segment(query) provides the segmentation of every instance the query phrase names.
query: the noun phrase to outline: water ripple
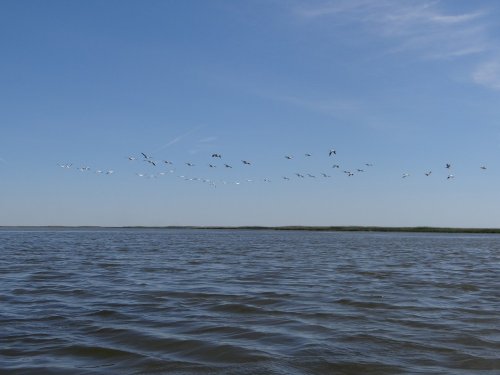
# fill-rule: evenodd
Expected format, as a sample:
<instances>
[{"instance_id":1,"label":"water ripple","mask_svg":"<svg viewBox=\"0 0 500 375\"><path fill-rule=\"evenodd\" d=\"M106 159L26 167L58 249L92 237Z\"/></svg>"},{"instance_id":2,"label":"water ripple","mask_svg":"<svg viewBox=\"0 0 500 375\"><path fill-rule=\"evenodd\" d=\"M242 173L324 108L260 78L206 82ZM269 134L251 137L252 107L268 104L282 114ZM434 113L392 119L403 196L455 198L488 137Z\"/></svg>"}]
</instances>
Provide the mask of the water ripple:
<instances>
[{"instance_id":1,"label":"water ripple","mask_svg":"<svg viewBox=\"0 0 500 375\"><path fill-rule=\"evenodd\" d=\"M179 230L0 230L0 304L0 372L19 374L288 374L500 374L500 289L500 235L469 235L382 233L325 233L303 232Z\"/></svg>"}]
</instances>

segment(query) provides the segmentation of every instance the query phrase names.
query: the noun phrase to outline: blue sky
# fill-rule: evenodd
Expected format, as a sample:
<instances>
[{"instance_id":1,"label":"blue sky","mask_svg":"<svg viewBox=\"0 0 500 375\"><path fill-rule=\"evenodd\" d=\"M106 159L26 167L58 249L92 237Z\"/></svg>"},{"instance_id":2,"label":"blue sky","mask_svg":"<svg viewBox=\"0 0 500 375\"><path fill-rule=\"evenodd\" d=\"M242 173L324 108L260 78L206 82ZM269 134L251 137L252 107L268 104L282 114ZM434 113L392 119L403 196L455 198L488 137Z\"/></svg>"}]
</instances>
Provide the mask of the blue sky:
<instances>
[{"instance_id":1,"label":"blue sky","mask_svg":"<svg viewBox=\"0 0 500 375\"><path fill-rule=\"evenodd\" d=\"M7 0L0 2L0 103L0 225L352 225L500 227L500 125L500 4L495 1L257 1L21 1ZM146 153L157 165L146 162L140 152ZM212 158L212 153L222 153L222 159ZM327 156L332 147L338 154Z\"/></svg>"}]
</instances>

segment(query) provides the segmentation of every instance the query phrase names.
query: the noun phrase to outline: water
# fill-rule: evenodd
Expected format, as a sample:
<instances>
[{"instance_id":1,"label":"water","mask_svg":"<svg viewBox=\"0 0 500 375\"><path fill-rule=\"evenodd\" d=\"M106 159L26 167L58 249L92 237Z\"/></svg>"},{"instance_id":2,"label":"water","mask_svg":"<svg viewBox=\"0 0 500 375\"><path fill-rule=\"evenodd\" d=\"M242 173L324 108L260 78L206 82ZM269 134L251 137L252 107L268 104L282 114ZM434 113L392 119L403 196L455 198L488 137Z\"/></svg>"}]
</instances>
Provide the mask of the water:
<instances>
[{"instance_id":1,"label":"water","mask_svg":"<svg viewBox=\"0 0 500 375\"><path fill-rule=\"evenodd\" d=\"M90 230L20 230L2 229L0 233L0 373L13 374L416 374L500 374L500 235L298 232L263 231L110 229Z\"/></svg>"}]
</instances>

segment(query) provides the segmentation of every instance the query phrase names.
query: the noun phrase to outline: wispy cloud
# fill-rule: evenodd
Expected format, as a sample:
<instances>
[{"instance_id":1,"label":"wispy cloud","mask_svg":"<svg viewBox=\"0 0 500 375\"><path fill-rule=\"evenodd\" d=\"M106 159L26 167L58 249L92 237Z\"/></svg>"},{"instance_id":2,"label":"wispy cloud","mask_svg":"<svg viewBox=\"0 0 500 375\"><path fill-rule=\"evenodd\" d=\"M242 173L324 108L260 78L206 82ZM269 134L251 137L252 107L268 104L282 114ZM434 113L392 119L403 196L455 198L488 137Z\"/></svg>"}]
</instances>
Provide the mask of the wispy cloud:
<instances>
[{"instance_id":1,"label":"wispy cloud","mask_svg":"<svg viewBox=\"0 0 500 375\"><path fill-rule=\"evenodd\" d=\"M213 147L214 143L218 140L218 137L214 136L207 136L207 137L197 140L196 144L195 144L190 148L188 152L192 155L194 155L200 152L205 151L209 148Z\"/></svg>"},{"instance_id":2,"label":"wispy cloud","mask_svg":"<svg viewBox=\"0 0 500 375\"><path fill-rule=\"evenodd\" d=\"M203 126L200 125L195 127L184 133L175 137L162 146L155 150L154 152L158 152L163 150L179 142L186 137L197 131L203 127Z\"/></svg>"},{"instance_id":3,"label":"wispy cloud","mask_svg":"<svg viewBox=\"0 0 500 375\"><path fill-rule=\"evenodd\" d=\"M338 22L347 22L357 24L371 34L384 38L389 38L393 40L395 45L391 52L413 51L418 53L419 57L427 59L439 59L452 58L484 52L490 50L492 46L487 30L487 25L484 20L487 14L484 10L477 10L470 12L458 14L450 14L439 8L439 2L429 1L412 2L400 0L339 0L300 6L295 9L295 14L304 19L314 20L323 19L327 20L334 19Z\"/></svg>"},{"instance_id":4,"label":"wispy cloud","mask_svg":"<svg viewBox=\"0 0 500 375\"><path fill-rule=\"evenodd\" d=\"M473 81L478 84L496 90L500 90L500 59L490 61L480 64L475 70L472 75Z\"/></svg>"},{"instance_id":5,"label":"wispy cloud","mask_svg":"<svg viewBox=\"0 0 500 375\"><path fill-rule=\"evenodd\" d=\"M211 136L198 140L198 142L203 144L203 143L207 144L205 143L212 143L218 139L216 136Z\"/></svg>"},{"instance_id":6,"label":"wispy cloud","mask_svg":"<svg viewBox=\"0 0 500 375\"><path fill-rule=\"evenodd\" d=\"M345 99L335 99L331 98L325 99L314 99L289 95L280 95L260 93L260 96L273 100L289 104L311 111L336 117L340 117L346 114L351 114L356 112L360 107L359 103Z\"/></svg>"}]
</instances>

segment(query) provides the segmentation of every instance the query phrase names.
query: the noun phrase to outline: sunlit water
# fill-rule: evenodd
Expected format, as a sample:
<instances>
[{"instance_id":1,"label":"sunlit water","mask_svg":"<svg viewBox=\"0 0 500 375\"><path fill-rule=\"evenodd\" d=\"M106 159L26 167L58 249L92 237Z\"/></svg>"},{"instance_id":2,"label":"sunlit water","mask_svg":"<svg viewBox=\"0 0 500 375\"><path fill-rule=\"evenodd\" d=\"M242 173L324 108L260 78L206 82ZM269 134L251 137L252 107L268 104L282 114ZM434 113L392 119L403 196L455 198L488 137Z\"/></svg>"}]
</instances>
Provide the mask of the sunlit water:
<instances>
[{"instance_id":1,"label":"sunlit water","mask_svg":"<svg viewBox=\"0 0 500 375\"><path fill-rule=\"evenodd\" d=\"M221 230L159 230L137 229L83 230L22 230L2 229L0 233L0 373L29 374L360 374L500 374L500 236L391 233L358 233Z\"/></svg>"}]
</instances>

